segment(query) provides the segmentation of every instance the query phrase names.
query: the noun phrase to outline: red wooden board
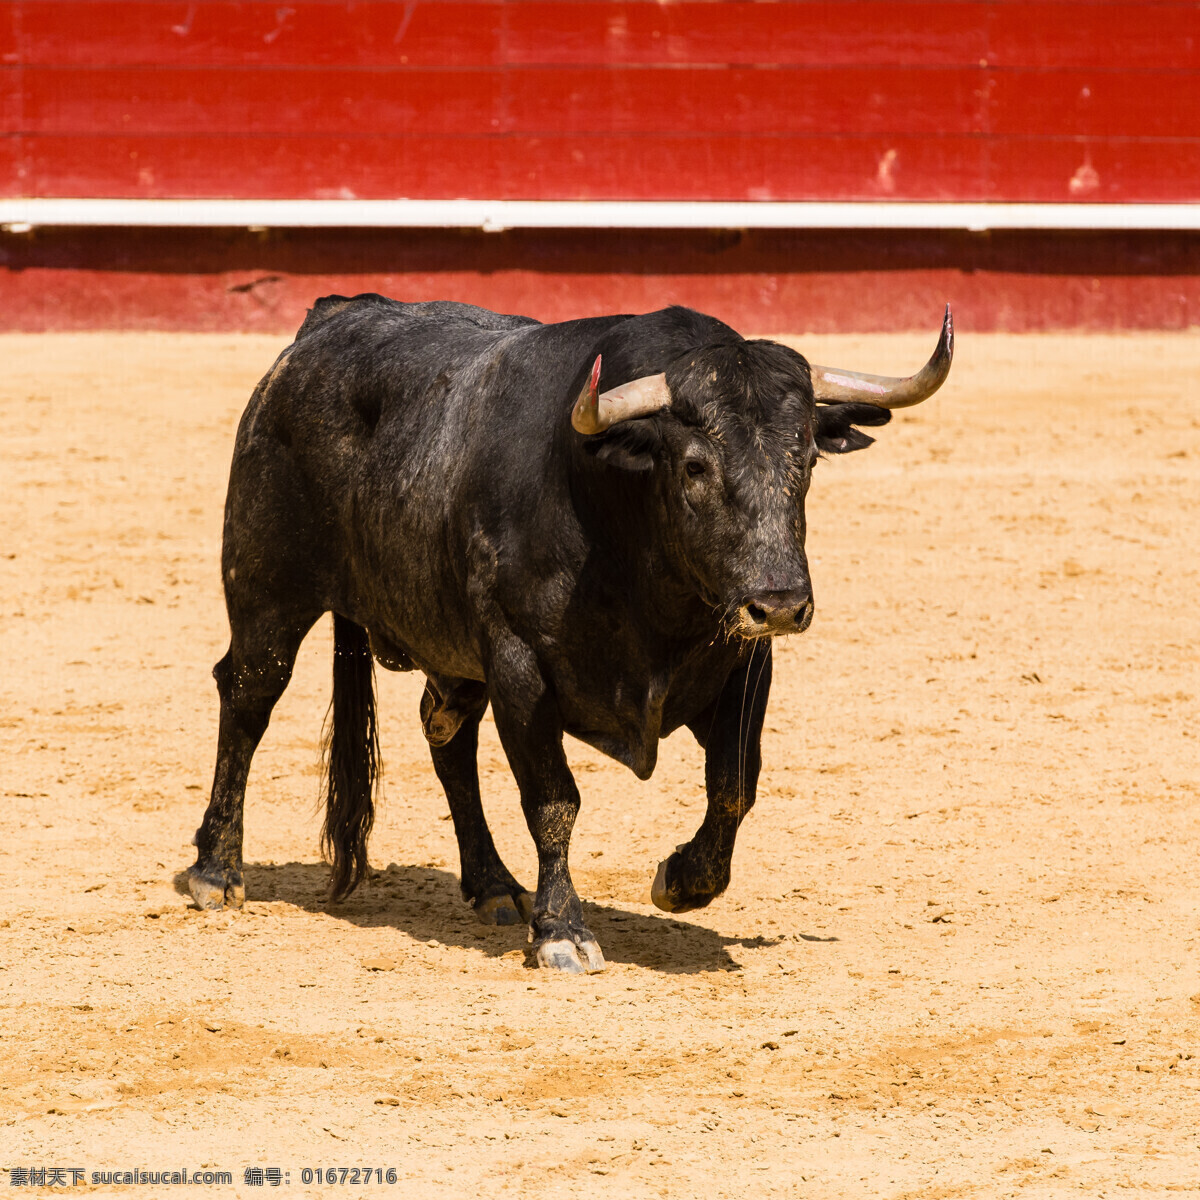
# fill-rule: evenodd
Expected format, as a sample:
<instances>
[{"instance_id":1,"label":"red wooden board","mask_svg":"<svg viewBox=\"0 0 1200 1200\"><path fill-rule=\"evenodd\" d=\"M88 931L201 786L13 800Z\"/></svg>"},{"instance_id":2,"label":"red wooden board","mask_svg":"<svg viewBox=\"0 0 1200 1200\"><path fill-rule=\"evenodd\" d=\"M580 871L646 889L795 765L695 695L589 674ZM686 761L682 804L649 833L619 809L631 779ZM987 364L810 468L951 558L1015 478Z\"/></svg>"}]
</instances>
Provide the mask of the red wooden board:
<instances>
[{"instance_id":1,"label":"red wooden board","mask_svg":"<svg viewBox=\"0 0 1200 1200\"><path fill-rule=\"evenodd\" d=\"M1125 74L1084 70L983 72L961 68L733 68L719 72L720 89L714 88L714 71L694 68L588 68L509 72L492 69L468 72L425 69L391 72L323 68L250 71L243 69L35 68L22 71L22 89L0 97L0 114L7 128L31 133L224 134L461 134L650 133L703 134L980 134L1027 136L1050 124L1055 134L1097 137L1194 137L1200 128L1200 71L1155 71L1134 91Z\"/></svg>"},{"instance_id":2,"label":"red wooden board","mask_svg":"<svg viewBox=\"0 0 1200 1200\"><path fill-rule=\"evenodd\" d=\"M908 63L920 58L935 64L975 65L986 50L986 15L976 3L896 3L867 0L855 4L656 3L566 2L488 3L433 0L418 4L388 2L355 4L204 1L190 5L114 0L30 0L10 6L20 14L21 61L48 64L333 65L393 66L578 65L605 62L648 64L727 63Z\"/></svg>"},{"instance_id":3,"label":"red wooden board","mask_svg":"<svg viewBox=\"0 0 1200 1200\"><path fill-rule=\"evenodd\" d=\"M373 198L969 200L1146 202L1200 200L1200 5L1193 3L1101 3L1094 0L894 2L707 2L499 0L352 3L347 0L132 0L15 0L0 9L0 195Z\"/></svg>"},{"instance_id":4,"label":"red wooden board","mask_svg":"<svg viewBox=\"0 0 1200 1200\"><path fill-rule=\"evenodd\" d=\"M679 302L712 313L747 334L922 329L933 339L945 301L951 301L959 333L1060 329L1185 329L1200 324L1200 235L998 233L989 235L927 233L640 233L596 231L489 234L448 231L278 231L264 237L238 230L44 230L29 236L0 235L0 330L120 328L294 332L315 297L373 290L407 300L456 299L552 321L613 311L646 311Z\"/></svg>"},{"instance_id":5,"label":"red wooden board","mask_svg":"<svg viewBox=\"0 0 1200 1200\"><path fill-rule=\"evenodd\" d=\"M266 71L121 68L105 70L39 68L24 71L21 121L24 131L63 133L207 133L358 134L629 133L667 132L700 134L846 131L914 133L971 132L984 127L989 97L974 72L954 68L938 72L937 95L925 71L894 68L882 71L861 68L761 70L738 68L719 72L721 90L714 89L714 71L702 69L560 69L514 72L492 69L469 72L425 69L391 72L321 68ZM1200 99L1200 76L1186 76Z\"/></svg>"},{"instance_id":6,"label":"red wooden board","mask_svg":"<svg viewBox=\"0 0 1200 1200\"><path fill-rule=\"evenodd\" d=\"M1195 146L1172 139L1100 140L1088 143L1068 138L990 140L968 136L765 137L654 135L459 137L247 137L242 135L168 136L37 135L12 140L0 154L0 169L8 161L13 194L129 197L360 198L616 199L683 200L738 198L765 200L886 199L936 201L972 200L1153 202L1194 198L1200 189L1200 157Z\"/></svg>"},{"instance_id":7,"label":"red wooden board","mask_svg":"<svg viewBox=\"0 0 1200 1200\"><path fill-rule=\"evenodd\" d=\"M974 0L873 0L679 3L548 0L474 2L424 0L420 3L250 0L9 0L0 9L0 61L58 65L247 65L459 66L625 64L743 64L980 66L1095 67L1122 70L1200 67L1200 15L1194 2L1109 2L1105 0L1041 0L1035 3Z\"/></svg>"}]
</instances>

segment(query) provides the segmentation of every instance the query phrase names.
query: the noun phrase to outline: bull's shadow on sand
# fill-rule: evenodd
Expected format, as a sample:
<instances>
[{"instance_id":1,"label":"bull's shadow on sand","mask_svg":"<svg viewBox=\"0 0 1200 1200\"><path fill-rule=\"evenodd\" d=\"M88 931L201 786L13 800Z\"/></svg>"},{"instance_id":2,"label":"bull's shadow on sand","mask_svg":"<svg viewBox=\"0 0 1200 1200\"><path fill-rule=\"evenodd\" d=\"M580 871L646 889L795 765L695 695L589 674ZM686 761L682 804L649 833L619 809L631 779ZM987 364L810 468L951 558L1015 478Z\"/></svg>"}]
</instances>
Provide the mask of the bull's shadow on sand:
<instances>
[{"instance_id":1,"label":"bull's shadow on sand","mask_svg":"<svg viewBox=\"0 0 1200 1200\"><path fill-rule=\"evenodd\" d=\"M245 864L246 902L283 901L310 912L323 913L364 928L395 928L415 939L476 950L495 958L517 949L525 950L527 966L535 965L524 925L499 927L481 925L461 897L457 875L434 867L392 864L370 876L348 899L334 904L327 901L328 869L323 863ZM668 973L689 974L742 969L730 952L730 947L766 948L785 940L783 936L728 937L679 917L635 912L584 899L584 919L596 935L609 962L631 964ZM187 895L186 873L180 872L175 881L177 890ZM805 942L832 942L838 939L799 934Z\"/></svg>"}]
</instances>

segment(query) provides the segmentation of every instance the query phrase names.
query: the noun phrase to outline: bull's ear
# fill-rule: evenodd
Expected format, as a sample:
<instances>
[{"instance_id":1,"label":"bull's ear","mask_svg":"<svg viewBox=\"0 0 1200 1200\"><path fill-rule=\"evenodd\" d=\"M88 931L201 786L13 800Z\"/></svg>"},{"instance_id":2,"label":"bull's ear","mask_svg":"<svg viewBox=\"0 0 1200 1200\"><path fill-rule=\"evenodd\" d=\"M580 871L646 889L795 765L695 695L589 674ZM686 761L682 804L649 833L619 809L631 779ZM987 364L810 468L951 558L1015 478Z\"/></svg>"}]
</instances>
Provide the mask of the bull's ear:
<instances>
[{"instance_id":1,"label":"bull's ear","mask_svg":"<svg viewBox=\"0 0 1200 1200\"><path fill-rule=\"evenodd\" d=\"M890 410L869 404L853 402L817 406L815 439L818 449L825 453L840 454L865 448L876 440L857 429L855 425L880 426L887 424L891 418Z\"/></svg>"},{"instance_id":2,"label":"bull's ear","mask_svg":"<svg viewBox=\"0 0 1200 1200\"><path fill-rule=\"evenodd\" d=\"M628 420L615 425L600 435L588 438L584 443L585 452L608 465L620 469L638 472L645 472L651 470L662 447L662 437L657 423L651 420Z\"/></svg>"}]
</instances>

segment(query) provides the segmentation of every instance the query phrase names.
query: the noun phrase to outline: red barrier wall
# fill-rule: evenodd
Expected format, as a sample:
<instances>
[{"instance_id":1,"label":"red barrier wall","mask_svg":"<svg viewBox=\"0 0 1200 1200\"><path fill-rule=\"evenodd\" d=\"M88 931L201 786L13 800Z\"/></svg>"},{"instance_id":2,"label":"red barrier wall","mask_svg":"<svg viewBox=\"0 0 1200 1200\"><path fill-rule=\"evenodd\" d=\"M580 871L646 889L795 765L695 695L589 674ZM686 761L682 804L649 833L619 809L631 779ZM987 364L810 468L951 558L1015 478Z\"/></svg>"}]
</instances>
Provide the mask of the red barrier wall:
<instances>
[{"instance_id":1,"label":"red barrier wall","mask_svg":"<svg viewBox=\"0 0 1200 1200\"><path fill-rule=\"evenodd\" d=\"M1108 3L1094 0L782 3L535 0L360 2L325 0L20 0L0 6L0 73L4 80L0 195L219 197L1065 200L1121 202L1200 199L1200 7L1193 3Z\"/></svg>"},{"instance_id":2,"label":"red barrier wall","mask_svg":"<svg viewBox=\"0 0 1200 1200\"><path fill-rule=\"evenodd\" d=\"M1193 3L983 0L809 2L606 0L359 0L13 0L0 8L0 196L772 200L986 200L1131 203L1200 200L1200 5ZM651 305L677 298L697 259L733 276L687 293L733 304L729 319L761 327L762 296L774 296L777 328L802 326L813 314L792 283L813 277L797 246L846 247L846 234L772 242L779 256L765 271L706 254L704 234L660 238L679 255L650 269L627 258L639 240L598 233L574 273L548 269L564 239L551 233L508 240L531 257L508 272L476 268L482 242L441 234L307 235L289 235L288 312L327 284L389 288L413 297L455 293L485 304L539 311L540 286L554 296L649 296ZM233 326L248 316L214 282L258 270L255 244L216 232L164 234L94 232L111 257L141 260L144 284L130 288L130 272L61 261L65 247L89 244L77 234L0 239L0 327L54 327L56 321ZM977 268L955 266L962 295L978 289L981 318L991 327L1039 327L1041 321L1150 325L1195 321L1194 242L1185 236L1137 240L1139 262L1117 261L1133 243L1116 235L1093 239L1098 267L1072 257L1074 275L1048 276L1040 261L1014 262L1012 248L1042 246L1037 238L1008 238L1005 265L983 289ZM898 312L889 295L899 276L885 263L856 277L858 304L831 306L862 328L884 327ZM430 269L354 270L350 261L369 236L382 251L407 240L447 255ZM872 244L922 246L925 259L906 268L937 280L947 260L964 261L956 235L894 235ZM145 249L190 254L195 270L156 269ZM110 305L76 302L102 283ZM297 258L304 246L325 265Z\"/></svg>"},{"instance_id":3,"label":"red barrier wall","mask_svg":"<svg viewBox=\"0 0 1200 1200\"><path fill-rule=\"evenodd\" d=\"M1181 329L1200 324L1200 234L998 232L992 234L867 232L519 231L497 234L470 231L276 230L261 235L240 230L44 230L0 239L0 255L9 265L0 275L0 322L28 330L114 328L294 331L317 295L377 291L405 300L456 299L551 321L615 311L647 311L678 302L712 313L745 332L936 329L944 302L953 302L958 331L1062 329Z\"/></svg>"}]
</instances>

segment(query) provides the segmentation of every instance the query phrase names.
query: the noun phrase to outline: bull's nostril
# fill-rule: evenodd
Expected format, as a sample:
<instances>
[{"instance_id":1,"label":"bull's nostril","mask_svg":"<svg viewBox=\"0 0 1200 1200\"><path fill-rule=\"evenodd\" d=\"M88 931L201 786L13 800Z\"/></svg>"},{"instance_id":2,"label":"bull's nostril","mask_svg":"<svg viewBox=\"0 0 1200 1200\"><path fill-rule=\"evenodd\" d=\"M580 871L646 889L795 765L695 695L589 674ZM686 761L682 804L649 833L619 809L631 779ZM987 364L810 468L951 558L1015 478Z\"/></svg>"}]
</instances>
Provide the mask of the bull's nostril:
<instances>
[{"instance_id":1,"label":"bull's nostril","mask_svg":"<svg viewBox=\"0 0 1200 1200\"><path fill-rule=\"evenodd\" d=\"M755 604L748 604L747 611L752 621L760 625L766 621L766 614L764 610Z\"/></svg>"},{"instance_id":2,"label":"bull's nostril","mask_svg":"<svg viewBox=\"0 0 1200 1200\"><path fill-rule=\"evenodd\" d=\"M808 617L811 609L811 604L805 604L796 611L794 618L795 624L803 624Z\"/></svg>"}]
</instances>

